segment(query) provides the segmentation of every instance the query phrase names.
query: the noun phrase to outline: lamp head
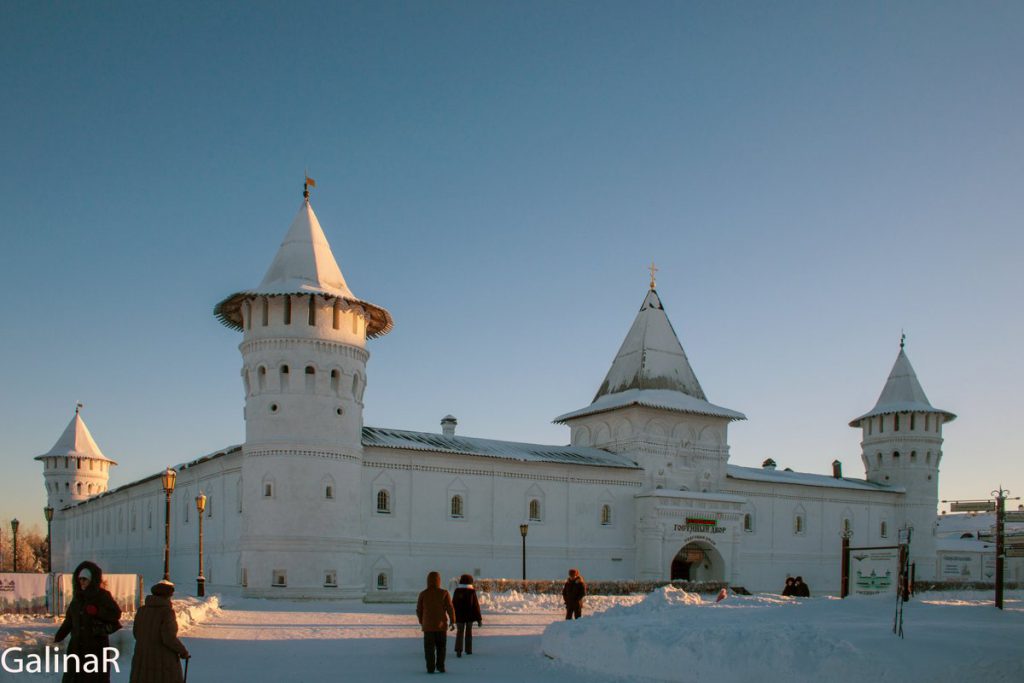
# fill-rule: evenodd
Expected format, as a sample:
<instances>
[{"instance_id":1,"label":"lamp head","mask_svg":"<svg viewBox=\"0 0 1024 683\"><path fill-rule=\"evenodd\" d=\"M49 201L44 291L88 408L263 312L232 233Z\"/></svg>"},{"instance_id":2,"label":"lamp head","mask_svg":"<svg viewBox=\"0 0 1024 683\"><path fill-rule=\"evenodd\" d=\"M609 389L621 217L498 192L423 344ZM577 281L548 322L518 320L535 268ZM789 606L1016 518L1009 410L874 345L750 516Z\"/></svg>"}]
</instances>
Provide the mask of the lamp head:
<instances>
[{"instance_id":1,"label":"lamp head","mask_svg":"<svg viewBox=\"0 0 1024 683\"><path fill-rule=\"evenodd\" d=\"M527 524L521 524L519 527L521 535L524 539L527 536L529 525Z\"/></svg>"},{"instance_id":2,"label":"lamp head","mask_svg":"<svg viewBox=\"0 0 1024 683\"><path fill-rule=\"evenodd\" d=\"M204 512L205 508L206 508L207 498L204 493L200 492L200 493L195 499L196 506L197 510L200 514Z\"/></svg>"},{"instance_id":3,"label":"lamp head","mask_svg":"<svg viewBox=\"0 0 1024 683\"><path fill-rule=\"evenodd\" d=\"M44 507L44 516L47 522L52 522L54 515L54 508L50 506Z\"/></svg>"},{"instance_id":4,"label":"lamp head","mask_svg":"<svg viewBox=\"0 0 1024 683\"><path fill-rule=\"evenodd\" d=\"M163 489L166 493L170 493L174 491L176 479L176 472L171 468L167 468L161 476L161 480Z\"/></svg>"},{"instance_id":5,"label":"lamp head","mask_svg":"<svg viewBox=\"0 0 1024 683\"><path fill-rule=\"evenodd\" d=\"M11 520L11 524L12 532L15 534L17 534L19 527L20 523L18 519L16 518L15 518Z\"/></svg>"}]
</instances>

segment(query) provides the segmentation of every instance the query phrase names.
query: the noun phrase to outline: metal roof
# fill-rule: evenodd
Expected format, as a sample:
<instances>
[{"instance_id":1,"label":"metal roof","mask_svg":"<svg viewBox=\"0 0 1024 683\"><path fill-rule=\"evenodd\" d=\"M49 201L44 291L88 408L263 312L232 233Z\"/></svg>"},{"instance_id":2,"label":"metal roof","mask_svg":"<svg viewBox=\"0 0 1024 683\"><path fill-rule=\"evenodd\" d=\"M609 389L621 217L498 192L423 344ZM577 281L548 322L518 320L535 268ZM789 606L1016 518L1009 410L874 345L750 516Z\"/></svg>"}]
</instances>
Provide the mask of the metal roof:
<instances>
[{"instance_id":1,"label":"metal roof","mask_svg":"<svg viewBox=\"0 0 1024 683\"><path fill-rule=\"evenodd\" d=\"M403 449L514 460L526 462L539 462L633 469L640 469L639 465L629 458L603 450L589 447L545 445L458 436L445 436L441 434L372 427L363 427L362 442L365 447L377 447Z\"/></svg>"},{"instance_id":2,"label":"metal roof","mask_svg":"<svg viewBox=\"0 0 1024 683\"><path fill-rule=\"evenodd\" d=\"M847 478L837 478L827 475L778 470L727 465L727 478L743 480L783 484L876 491L886 493L905 493L905 488L874 483L866 480Z\"/></svg>"}]
</instances>

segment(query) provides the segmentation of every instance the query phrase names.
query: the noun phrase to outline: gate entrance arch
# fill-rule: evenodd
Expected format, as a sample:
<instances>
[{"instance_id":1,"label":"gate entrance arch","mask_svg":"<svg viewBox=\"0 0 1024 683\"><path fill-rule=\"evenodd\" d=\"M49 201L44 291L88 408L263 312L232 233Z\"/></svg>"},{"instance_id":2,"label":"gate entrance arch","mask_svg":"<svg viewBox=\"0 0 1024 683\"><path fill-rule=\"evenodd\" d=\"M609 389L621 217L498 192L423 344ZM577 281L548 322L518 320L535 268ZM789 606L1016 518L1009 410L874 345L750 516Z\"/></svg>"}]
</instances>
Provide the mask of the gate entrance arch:
<instances>
[{"instance_id":1,"label":"gate entrance arch","mask_svg":"<svg viewBox=\"0 0 1024 683\"><path fill-rule=\"evenodd\" d=\"M670 576L671 580L706 581L723 581L725 577L725 563L719 551L712 544L702 541L693 541L683 546L678 552L671 563Z\"/></svg>"}]
</instances>

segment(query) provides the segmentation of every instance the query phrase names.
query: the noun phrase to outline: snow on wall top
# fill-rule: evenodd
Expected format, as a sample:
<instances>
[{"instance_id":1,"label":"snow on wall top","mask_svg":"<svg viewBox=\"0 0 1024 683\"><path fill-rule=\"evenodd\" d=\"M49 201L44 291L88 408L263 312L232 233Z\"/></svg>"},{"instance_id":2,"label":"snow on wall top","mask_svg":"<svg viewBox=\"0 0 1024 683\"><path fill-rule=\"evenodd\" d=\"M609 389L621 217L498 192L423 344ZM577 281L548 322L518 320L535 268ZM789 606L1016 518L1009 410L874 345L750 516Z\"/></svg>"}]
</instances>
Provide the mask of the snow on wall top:
<instances>
[{"instance_id":1,"label":"snow on wall top","mask_svg":"<svg viewBox=\"0 0 1024 683\"><path fill-rule=\"evenodd\" d=\"M698 381L657 293L652 284L632 325L591 405L556 417L554 422L559 423L578 417L635 405L742 420L746 418L742 413L711 404Z\"/></svg>"},{"instance_id":2,"label":"snow on wall top","mask_svg":"<svg viewBox=\"0 0 1024 683\"><path fill-rule=\"evenodd\" d=\"M917 412L942 414L946 422L954 420L956 415L947 411L934 408L930 403L905 352L901 342L901 348L885 385L873 409L850 422L849 426L858 428L864 419L880 415L901 412Z\"/></svg>"},{"instance_id":3,"label":"snow on wall top","mask_svg":"<svg viewBox=\"0 0 1024 683\"><path fill-rule=\"evenodd\" d=\"M544 445L459 436L446 436L434 433L371 427L363 427L362 442L365 447L395 448L507 459L512 460L634 469L640 469L639 465L630 459L620 455L594 448L585 447Z\"/></svg>"},{"instance_id":4,"label":"snow on wall top","mask_svg":"<svg viewBox=\"0 0 1024 683\"><path fill-rule=\"evenodd\" d=\"M217 304L213 312L226 325L240 330L242 325L241 304L247 298L260 295L317 294L341 299L364 308L367 314L367 336L373 338L388 333L393 325L393 319L387 310L358 299L348 287L329 244L309 201L305 198L262 281L257 288L233 294Z\"/></svg>"},{"instance_id":5,"label":"snow on wall top","mask_svg":"<svg viewBox=\"0 0 1024 683\"><path fill-rule=\"evenodd\" d=\"M905 493L905 488L873 483L865 480L848 478L838 478L828 475L764 469L738 466L729 464L727 468L727 477L733 479L784 484L864 490L892 493Z\"/></svg>"},{"instance_id":6,"label":"snow on wall top","mask_svg":"<svg viewBox=\"0 0 1024 683\"><path fill-rule=\"evenodd\" d=\"M34 460L42 460L49 457L64 457L92 459L106 461L116 465L117 463L103 454L93 438L89 430L76 409L76 413L62 434L52 448L46 453L35 457Z\"/></svg>"}]
</instances>

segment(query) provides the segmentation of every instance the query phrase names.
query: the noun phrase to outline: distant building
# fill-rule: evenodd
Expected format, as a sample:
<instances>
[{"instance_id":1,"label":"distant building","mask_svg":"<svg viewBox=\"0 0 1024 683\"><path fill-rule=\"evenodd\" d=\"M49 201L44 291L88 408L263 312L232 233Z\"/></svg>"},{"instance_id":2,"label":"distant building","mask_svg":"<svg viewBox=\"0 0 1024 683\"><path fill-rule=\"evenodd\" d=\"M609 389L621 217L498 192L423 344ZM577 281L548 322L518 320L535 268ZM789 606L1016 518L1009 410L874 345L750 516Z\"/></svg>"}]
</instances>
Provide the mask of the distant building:
<instances>
[{"instance_id":1,"label":"distant building","mask_svg":"<svg viewBox=\"0 0 1024 683\"><path fill-rule=\"evenodd\" d=\"M788 574L802 574L815 591L838 591L840 533L850 531L858 545L895 545L900 528L915 528L911 556L921 578L939 574L935 531L942 428L956 416L929 404L902 345L875 408L849 423L861 431L865 480L843 476L837 460L831 476L779 470L771 459L758 468L729 464L728 426L745 415L709 402L671 325L652 280L632 326L591 404L554 418L570 430L570 445L555 446L460 437L454 416L444 417L439 434L363 425L363 398L368 379L366 341L390 332L393 322L389 312L356 296L347 285L307 197L260 286L228 296L214 308L219 320L240 332L246 441L179 465L172 510L172 575L183 583L196 574L197 534L195 495L208 495L205 523L206 576L211 589L237 587L252 596L400 598L420 589L426 571L512 578L520 574L520 523L528 523L528 576L557 579L572 565L590 579L660 579L723 580L755 590L779 590ZM66 432L42 459L49 503L59 509L53 525L54 566L68 570L84 558L94 559L110 571L162 575L164 498L157 475L107 491L110 461L101 453L77 412Z\"/></svg>"},{"instance_id":2,"label":"distant building","mask_svg":"<svg viewBox=\"0 0 1024 683\"><path fill-rule=\"evenodd\" d=\"M995 579L996 565L995 514L968 513L964 514L944 514L939 517L936 530L938 566L937 579L941 581L993 583ZM1004 568L1004 581L1024 582L1024 558L1006 558ZM1003 528L1007 538L1020 543L1024 539L1024 523L1006 523Z\"/></svg>"}]
</instances>

